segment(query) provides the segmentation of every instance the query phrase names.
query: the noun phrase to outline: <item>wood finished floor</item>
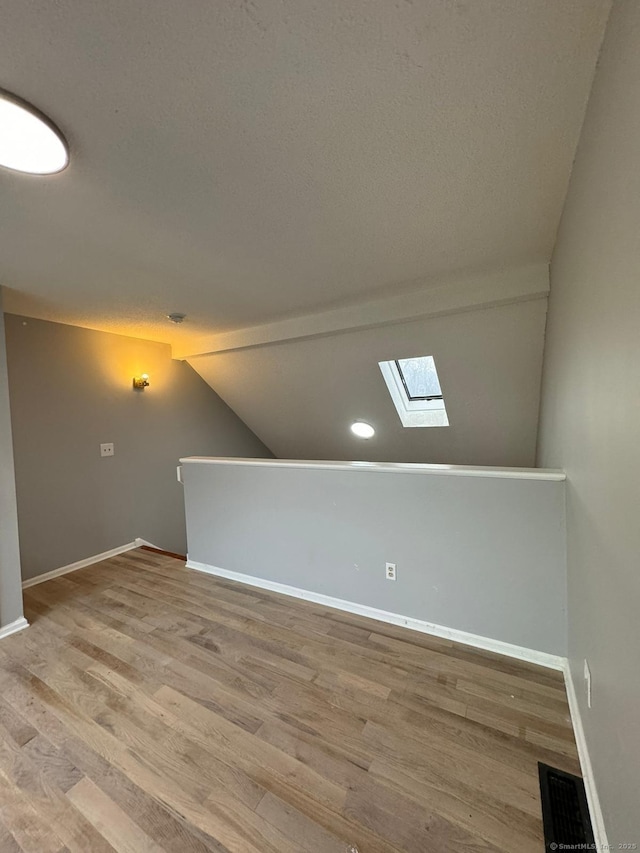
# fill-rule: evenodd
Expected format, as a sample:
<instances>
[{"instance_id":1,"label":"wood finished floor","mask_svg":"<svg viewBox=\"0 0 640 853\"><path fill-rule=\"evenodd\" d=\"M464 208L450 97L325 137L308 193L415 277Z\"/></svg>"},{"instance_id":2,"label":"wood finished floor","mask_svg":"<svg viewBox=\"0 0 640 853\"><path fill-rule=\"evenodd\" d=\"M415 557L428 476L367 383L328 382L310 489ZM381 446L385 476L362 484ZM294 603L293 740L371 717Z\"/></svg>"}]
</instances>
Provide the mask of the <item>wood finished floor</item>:
<instances>
[{"instance_id":1,"label":"wood finished floor","mask_svg":"<svg viewBox=\"0 0 640 853\"><path fill-rule=\"evenodd\" d=\"M558 673L352 615L192 572L176 559L143 551L135 551L25 590L26 615L32 627L0 642L0 851L101 853L114 850L129 853L230 851L288 853L381 853L391 851L541 853L543 846L537 774L537 760L580 773L562 678Z\"/></svg>"}]
</instances>

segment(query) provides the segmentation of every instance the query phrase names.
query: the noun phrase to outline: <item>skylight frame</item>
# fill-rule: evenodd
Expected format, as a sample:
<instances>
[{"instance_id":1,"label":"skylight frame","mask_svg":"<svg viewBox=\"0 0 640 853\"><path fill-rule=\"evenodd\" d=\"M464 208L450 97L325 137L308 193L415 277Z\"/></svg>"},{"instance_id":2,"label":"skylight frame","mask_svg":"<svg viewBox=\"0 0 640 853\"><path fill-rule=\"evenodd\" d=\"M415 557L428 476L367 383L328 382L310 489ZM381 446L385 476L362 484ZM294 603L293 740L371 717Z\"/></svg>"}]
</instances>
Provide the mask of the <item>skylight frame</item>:
<instances>
[{"instance_id":1,"label":"skylight frame","mask_svg":"<svg viewBox=\"0 0 640 853\"><path fill-rule=\"evenodd\" d=\"M413 395L409 389L409 385L402 366L399 359L394 359L397 372L402 382L407 397L410 402L419 401L443 400L443 396L441 392L439 395ZM433 357L429 356L424 358L431 358L438 383L438 387L440 387L439 379ZM404 361L411 361L415 359L401 359Z\"/></svg>"},{"instance_id":2,"label":"skylight frame","mask_svg":"<svg viewBox=\"0 0 640 853\"><path fill-rule=\"evenodd\" d=\"M403 380L402 373L396 360L379 362L379 367L403 426L409 428L445 427L450 425L444 401L444 395L421 399L411 399L406 384ZM442 391L442 389L438 375L438 383Z\"/></svg>"}]
</instances>

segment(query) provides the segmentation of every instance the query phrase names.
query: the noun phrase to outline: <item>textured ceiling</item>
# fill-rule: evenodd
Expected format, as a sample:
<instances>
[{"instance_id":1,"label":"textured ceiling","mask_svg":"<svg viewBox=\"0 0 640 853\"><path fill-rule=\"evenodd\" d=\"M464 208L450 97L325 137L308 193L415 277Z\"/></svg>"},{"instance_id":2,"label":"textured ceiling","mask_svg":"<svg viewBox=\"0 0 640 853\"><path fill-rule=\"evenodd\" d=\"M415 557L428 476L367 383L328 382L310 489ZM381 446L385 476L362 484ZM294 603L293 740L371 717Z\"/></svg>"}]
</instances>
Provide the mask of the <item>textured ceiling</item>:
<instances>
[{"instance_id":1,"label":"textured ceiling","mask_svg":"<svg viewBox=\"0 0 640 853\"><path fill-rule=\"evenodd\" d=\"M500 267L549 260L609 4L608 0L258 0L140 0L32 0L3 0L0 36L0 86L32 101L60 125L72 145L70 169L54 178L31 178L0 170L0 282L9 288L6 303L10 311L186 345L190 337L254 325L380 294L417 282L433 282L453 271ZM177 329L162 319L170 310L187 312L190 322Z\"/></svg>"}]
</instances>

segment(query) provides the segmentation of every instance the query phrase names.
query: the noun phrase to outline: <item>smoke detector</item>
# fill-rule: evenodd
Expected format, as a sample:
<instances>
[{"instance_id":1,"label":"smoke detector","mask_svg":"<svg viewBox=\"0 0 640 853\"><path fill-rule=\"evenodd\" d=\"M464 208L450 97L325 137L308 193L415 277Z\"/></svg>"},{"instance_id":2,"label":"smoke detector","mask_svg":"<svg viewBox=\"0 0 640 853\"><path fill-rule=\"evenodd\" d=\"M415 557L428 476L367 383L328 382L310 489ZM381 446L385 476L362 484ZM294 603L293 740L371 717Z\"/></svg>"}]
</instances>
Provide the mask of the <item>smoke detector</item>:
<instances>
[{"instance_id":1,"label":"smoke detector","mask_svg":"<svg viewBox=\"0 0 640 853\"><path fill-rule=\"evenodd\" d=\"M185 320L186 316L184 313L174 312L167 315L167 319L173 323L177 324L181 324Z\"/></svg>"}]
</instances>

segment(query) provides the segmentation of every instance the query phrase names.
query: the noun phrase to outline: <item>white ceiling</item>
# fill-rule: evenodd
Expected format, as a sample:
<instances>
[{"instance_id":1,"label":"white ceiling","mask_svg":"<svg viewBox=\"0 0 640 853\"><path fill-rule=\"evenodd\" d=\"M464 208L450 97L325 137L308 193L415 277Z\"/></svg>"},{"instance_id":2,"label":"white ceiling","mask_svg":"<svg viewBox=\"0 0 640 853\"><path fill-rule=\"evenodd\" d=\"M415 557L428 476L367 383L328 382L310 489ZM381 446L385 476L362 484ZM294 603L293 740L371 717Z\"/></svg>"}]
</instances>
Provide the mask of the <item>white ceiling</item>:
<instances>
[{"instance_id":1,"label":"white ceiling","mask_svg":"<svg viewBox=\"0 0 640 853\"><path fill-rule=\"evenodd\" d=\"M72 144L71 166L59 176L35 179L0 170L0 281L9 288L5 307L17 313L172 342L184 350L202 336L252 326L443 279L453 271L486 269L549 260L609 4L608 0L191 0L183 4L172 0L3 0L0 34L0 86L33 102L59 124ZM170 311L186 311L190 321L179 329L162 319ZM223 383L230 368L226 366L215 370ZM270 428L259 435L279 443Z\"/></svg>"}]
</instances>

